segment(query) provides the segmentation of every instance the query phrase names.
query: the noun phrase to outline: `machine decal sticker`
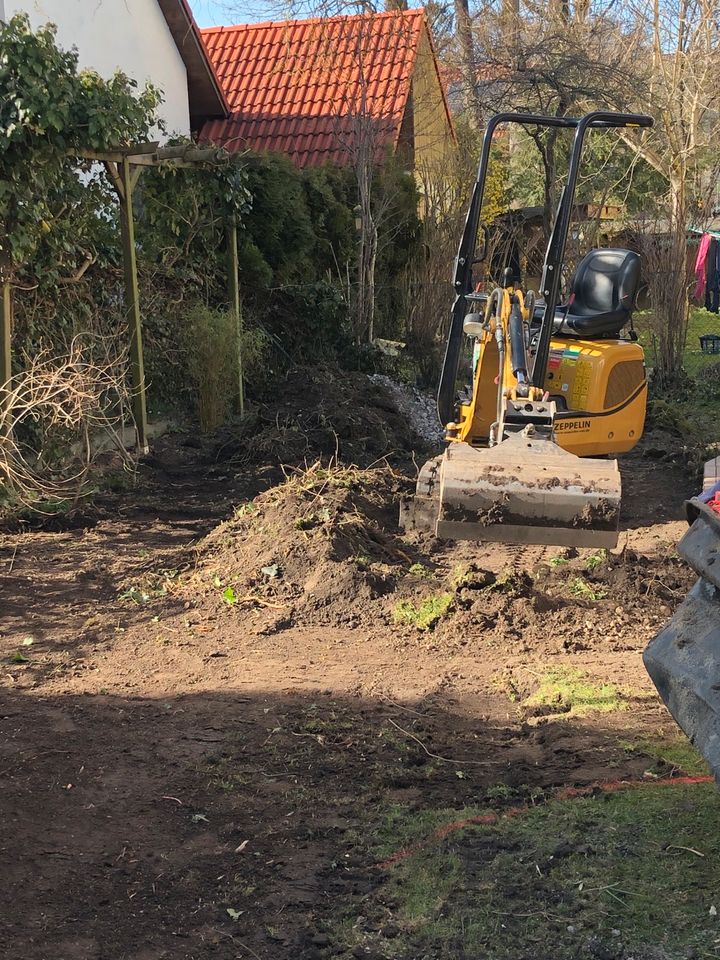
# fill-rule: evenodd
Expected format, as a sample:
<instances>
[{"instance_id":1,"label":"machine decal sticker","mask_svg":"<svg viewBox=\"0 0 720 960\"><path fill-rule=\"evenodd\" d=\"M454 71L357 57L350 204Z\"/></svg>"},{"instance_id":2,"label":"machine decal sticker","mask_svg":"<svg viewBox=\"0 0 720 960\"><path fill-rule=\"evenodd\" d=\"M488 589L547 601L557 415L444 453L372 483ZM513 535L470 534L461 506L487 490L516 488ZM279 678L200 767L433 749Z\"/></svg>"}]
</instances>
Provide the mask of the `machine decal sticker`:
<instances>
[{"instance_id":1,"label":"machine decal sticker","mask_svg":"<svg viewBox=\"0 0 720 960\"><path fill-rule=\"evenodd\" d=\"M590 430L591 426L591 420L576 420L565 419L561 420L555 420L554 427L555 432L570 432L586 432Z\"/></svg>"}]
</instances>

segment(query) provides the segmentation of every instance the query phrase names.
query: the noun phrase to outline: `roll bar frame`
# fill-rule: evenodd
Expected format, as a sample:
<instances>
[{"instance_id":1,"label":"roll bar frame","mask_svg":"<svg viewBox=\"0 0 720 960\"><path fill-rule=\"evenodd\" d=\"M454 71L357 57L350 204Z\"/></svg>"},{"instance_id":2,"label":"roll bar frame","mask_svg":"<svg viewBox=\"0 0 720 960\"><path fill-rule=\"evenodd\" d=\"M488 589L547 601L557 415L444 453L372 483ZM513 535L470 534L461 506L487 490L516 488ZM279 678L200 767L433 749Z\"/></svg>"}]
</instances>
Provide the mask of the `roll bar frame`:
<instances>
[{"instance_id":1,"label":"roll bar frame","mask_svg":"<svg viewBox=\"0 0 720 960\"><path fill-rule=\"evenodd\" d=\"M493 137L498 127L504 124L570 129L575 131L566 182L562 190L544 261L540 291L545 303L531 379L532 385L542 387L545 382L555 312L559 298L562 268L585 136L588 130L631 127L650 128L654 121L647 115L612 112L597 110L578 118L544 116L527 113L500 113L491 117L485 130L479 164L468 211L454 266L453 284L455 293L446 348L437 397L438 415L443 426L456 419L455 385L462 348L463 325L467 307L466 296L473 292L472 268L476 262L474 258Z\"/></svg>"}]
</instances>

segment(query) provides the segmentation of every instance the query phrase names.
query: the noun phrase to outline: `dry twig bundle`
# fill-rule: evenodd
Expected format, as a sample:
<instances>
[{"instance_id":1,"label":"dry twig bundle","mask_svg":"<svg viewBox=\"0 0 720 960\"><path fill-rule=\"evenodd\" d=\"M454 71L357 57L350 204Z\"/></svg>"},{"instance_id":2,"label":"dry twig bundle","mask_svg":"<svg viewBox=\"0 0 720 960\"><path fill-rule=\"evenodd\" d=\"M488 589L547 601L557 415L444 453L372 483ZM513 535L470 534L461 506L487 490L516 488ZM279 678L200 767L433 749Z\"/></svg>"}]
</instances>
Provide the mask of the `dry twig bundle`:
<instances>
[{"instance_id":1,"label":"dry twig bundle","mask_svg":"<svg viewBox=\"0 0 720 960\"><path fill-rule=\"evenodd\" d=\"M127 349L107 336L74 336L65 355L59 357L46 349L27 359L25 369L0 388L0 485L14 502L29 505L46 500L77 500L84 492L92 465L99 452L110 444L120 453L125 464L133 463L123 440L123 426L132 421L129 390L126 383Z\"/></svg>"}]
</instances>

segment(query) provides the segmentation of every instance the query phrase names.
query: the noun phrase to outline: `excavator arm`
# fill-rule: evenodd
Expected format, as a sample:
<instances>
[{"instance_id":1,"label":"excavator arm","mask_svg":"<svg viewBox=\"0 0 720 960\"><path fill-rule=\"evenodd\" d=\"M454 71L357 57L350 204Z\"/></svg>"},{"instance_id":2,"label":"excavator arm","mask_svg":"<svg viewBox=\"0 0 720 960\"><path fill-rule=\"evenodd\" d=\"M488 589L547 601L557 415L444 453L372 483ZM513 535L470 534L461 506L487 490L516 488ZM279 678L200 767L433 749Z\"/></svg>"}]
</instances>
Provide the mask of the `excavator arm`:
<instances>
[{"instance_id":1,"label":"excavator arm","mask_svg":"<svg viewBox=\"0 0 720 960\"><path fill-rule=\"evenodd\" d=\"M489 120L484 134L480 160L454 267L453 277L454 299L437 397L438 416L443 426L456 419L456 381L462 349L464 320L468 312L468 299L474 291L473 267L485 258L476 256L477 240L480 230L483 201L493 139L499 127L510 124L575 130L567 179L560 198L544 261L540 292L545 302L533 372L533 384L540 388L544 385L554 318L558 303L565 250L585 138L589 129L629 128L647 128L653 126L652 118L642 115L594 111L580 118L554 117L520 113L500 113Z\"/></svg>"}]
</instances>

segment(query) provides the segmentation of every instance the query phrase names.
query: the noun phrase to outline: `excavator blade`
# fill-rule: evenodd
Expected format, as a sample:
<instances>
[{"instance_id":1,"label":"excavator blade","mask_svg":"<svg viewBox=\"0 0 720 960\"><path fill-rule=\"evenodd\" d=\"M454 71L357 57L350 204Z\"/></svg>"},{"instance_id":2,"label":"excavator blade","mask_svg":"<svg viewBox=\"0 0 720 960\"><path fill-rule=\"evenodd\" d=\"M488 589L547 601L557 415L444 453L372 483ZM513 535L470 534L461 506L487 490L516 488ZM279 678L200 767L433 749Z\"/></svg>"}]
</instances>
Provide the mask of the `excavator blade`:
<instances>
[{"instance_id":1,"label":"excavator blade","mask_svg":"<svg viewBox=\"0 0 720 960\"><path fill-rule=\"evenodd\" d=\"M612 548L617 544L621 489L620 475L616 461L580 458L568 453L550 439L540 439L518 432L493 448L474 448L464 443L450 443L444 454L426 463L418 478L416 496L401 507L401 524L405 529L429 532L442 539L492 541L509 543Z\"/></svg>"},{"instance_id":2,"label":"excavator blade","mask_svg":"<svg viewBox=\"0 0 720 960\"><path fill-rule=\"evenodd\" d=\"M648 645L643 655L645 666L667 708L681 728L707 761L716 779L720 782L720 517L704 505L691 500L689 506L698 516L678 546L678 553L699 573L699 578L668 624Z\"/></svg>"}]
</instances>

